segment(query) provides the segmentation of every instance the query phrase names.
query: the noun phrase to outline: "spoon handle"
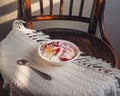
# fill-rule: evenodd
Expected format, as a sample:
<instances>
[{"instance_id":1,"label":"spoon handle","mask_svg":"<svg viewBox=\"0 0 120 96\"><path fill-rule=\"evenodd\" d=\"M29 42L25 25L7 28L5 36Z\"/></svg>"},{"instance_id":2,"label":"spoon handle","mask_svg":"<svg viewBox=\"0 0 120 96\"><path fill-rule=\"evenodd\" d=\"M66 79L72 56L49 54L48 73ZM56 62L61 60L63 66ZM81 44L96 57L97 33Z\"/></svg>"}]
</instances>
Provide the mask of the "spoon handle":
<instances>
[{"instance_id":1,"label":"spoon handle","mask_svg":"<svg viewBox=\"0 0 120 96\"><path fill-rule=\"evenodd\" d=\"M41 71L40 71L29 65L30 68L39 75L43 78L50 81L51 79L52 81L52 77L49 75Z\"/></svg>"},{"instance_id":2,"label":"spoon handle","mask_svg":"<svg viewBox=\"0 0 120 96\"><path fill-rule=\"evenodd\" d=\"M51 79L52 81L52 77L49 75L41 71L40 71L29 65L28 61L24 59L20 59L22 60L17 60L17 64L22 65L24 65L30 68L39 75L43 78L50 81Z\"/></svg>"}]
</instances>

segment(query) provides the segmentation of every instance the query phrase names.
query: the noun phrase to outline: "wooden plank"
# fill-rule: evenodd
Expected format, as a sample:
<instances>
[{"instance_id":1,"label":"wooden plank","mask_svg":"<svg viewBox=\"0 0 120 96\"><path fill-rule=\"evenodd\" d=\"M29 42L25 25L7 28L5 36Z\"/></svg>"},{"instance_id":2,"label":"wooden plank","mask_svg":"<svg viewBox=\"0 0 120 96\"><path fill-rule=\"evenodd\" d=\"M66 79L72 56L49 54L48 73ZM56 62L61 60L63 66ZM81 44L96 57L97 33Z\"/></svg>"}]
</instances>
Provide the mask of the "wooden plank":
<instances>
[{"instance_id":1,"label":"wooden plank","mask_svg":"<svg viewBox=\"0 0 120 96\"><path fill-rule=\"evenodd\" d=\"M73 0L70 0L69 12L70 17L72 14L73 4Z\"/></svg>"},{"instance_id":2,"label":"wooden plank","mask_svg":"<svg viewBox=\"0 0 120 96\"><path fill-rule=\"evenodd\" d=\"M63 13L63 0L60 0L60 13L58 14L62 15Z\"/></svg>"},{"instance_id":3,"label":"wooden plank","mask_svg":"<svg viewBox=\"0 0 120 96\"><path fill-rule=\"evenodd\" d=\"M53 13L53 0L50 0L50 14L52 17Z\"/></svg>"},{"instance_id":4,"label":"wooden plank","mask_svg":"<svg viewBox=\"0 0 120 96\"><path fill-rule=\"evenodd\" d=\"M81 0L80 8L79 13L80 18L82 15L84 4L84 0Z\"/></svg>"},{"instance_id":5,"label":"wooden plank","mask_svg":"<svg viewBox=\"0 0 120 96\"><path fill-rule=\"evenodd\" d=\"M43 0L39 0L40 6L40 12L42 16L44 14L43 5Z\"/></svg>"}]
</instances>

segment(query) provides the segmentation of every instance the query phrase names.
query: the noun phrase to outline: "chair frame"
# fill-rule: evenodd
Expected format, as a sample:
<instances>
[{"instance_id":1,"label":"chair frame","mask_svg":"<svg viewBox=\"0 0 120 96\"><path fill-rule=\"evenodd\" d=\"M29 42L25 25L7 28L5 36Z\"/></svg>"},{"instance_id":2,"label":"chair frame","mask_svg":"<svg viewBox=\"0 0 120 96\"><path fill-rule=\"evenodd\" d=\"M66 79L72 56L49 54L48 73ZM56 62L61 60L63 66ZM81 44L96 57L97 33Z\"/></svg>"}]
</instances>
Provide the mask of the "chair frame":
<instances>
[{"instance_id":1,"label":"chair frame","mask_svg":"<svg viewBox=\"0 0 120 96\"><path fill-rule=\"evenodd\" d=\"M92 10L90 17L91 18L83 17L82 15L82 11L84 3L84 0L81 0L81 6L79 12L79 16L73 16L72 13L73 3L72 5L73 1L74 0L70 0L69 13L68 15L64 15L63 12L63 6L64 0L60 0L60 4L59 13L58 15L53 14L53 0L49 0L50 2L50 11L49 15L44 15L43 2L43 0L39 0L40 4L40 12L41 14L37 16L32 16L31 7L31 1L29 0L18 0L18 19L21 19L26 21L26 26L31 29L33 28L33 26L32 22L36 21L51 20L66 20L77 21L84 22L89 24L88 31L88 33L95 35L96 33L96 29L98 21L99 23L99 27L102 40L108 45L112 52L115 58L115 65L116 63L115 67L118 68L119 68L119 61L117 56L114 50L107 37L105 29L104 18L104 12L105 8L106 0L94 0Z\"/></svg>"},{"instance_id":2,"label":"chair frame","mask_svg":"<svg viewBox=\"0 0 120 96\"><path fill-rule=\"evenodd\" d=\"M43 2L43 0L39 0L40 4L40 11L41 15L37 16L32 16L31 9L31 4L30 0L18 0L18 5L22 5L23 6L19 6L18 18L22 19L26 21L27 21L27 26L28 28L32 28L32 22L34 21L49 20L68 20L79 21L87 23L89 23L89 25L88 32L94 34L95 34L97 24L96 26L96 24L98 20L99 15L101 7L105 2L105 0L101 1L103 0L94 0L93 6L90 18L84 17L83 18L82 13L84 2L84 0L81 0L81 6L79 12L79 16L73 16L72 13L73 4L73 0L70 0L69 13L68 15L64 15L63 12L63 1L65 0L60 0L60 5L59 14L57 15L56 16L53 12L53 0L50 0L50 11L49 15L44 15Z\"/></svg>"}]
</instances>

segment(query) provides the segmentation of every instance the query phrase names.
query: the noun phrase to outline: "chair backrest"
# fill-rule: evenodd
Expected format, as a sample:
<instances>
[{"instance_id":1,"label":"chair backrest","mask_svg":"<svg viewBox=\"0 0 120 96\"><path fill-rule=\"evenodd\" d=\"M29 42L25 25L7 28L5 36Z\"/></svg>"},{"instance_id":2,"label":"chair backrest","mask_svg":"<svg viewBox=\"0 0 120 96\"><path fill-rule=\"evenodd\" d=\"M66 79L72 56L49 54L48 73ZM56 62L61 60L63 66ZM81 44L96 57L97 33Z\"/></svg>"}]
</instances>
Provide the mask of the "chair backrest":
<instances>
[{"instance_id":1,"label":"chair backrest","mask_svg":"<svg viewBox=\"0 0 120 96\"><path fill-rule=\"evenodd\" d=\"M66 4L64 3L66 0L57 0L59 1L59 10L58 14L55 14L54 9L54 1L57 1L55 0L50 0L46 1L49 2L49 14L46 15L44 12L44 1L46 0L38 0L39 2L39 4L40 14L35 16L35 14L33 17L32 12L31 4L32 0L18 0L18 18L26 21L27 22L27 26L28 28L32 28L33 26L32 22L36 21L49 20L67 20L78 21L88 23L88 32L94 34L95 34L96 30L96 28L99 16L104 9L103 7L105 7L102 5L105 5L105 0L77 0L78 1L77 2L79 6L77 7L78 11L77 15L73 14L74 6L77 6L74 3L76 0L67 0L68 1L69 1L67 5L68 5L68 11L67 13L69 14L65 14L63 13L66 7L65 6ZM92 7L90 11L90 15L91 16L87 17L83 15L84 11L83 13L84 7L86 6L85 2L87 1L92 2ZM88 9L89 11L89 7L87 7Z\"/></svg>"}]
</instances>

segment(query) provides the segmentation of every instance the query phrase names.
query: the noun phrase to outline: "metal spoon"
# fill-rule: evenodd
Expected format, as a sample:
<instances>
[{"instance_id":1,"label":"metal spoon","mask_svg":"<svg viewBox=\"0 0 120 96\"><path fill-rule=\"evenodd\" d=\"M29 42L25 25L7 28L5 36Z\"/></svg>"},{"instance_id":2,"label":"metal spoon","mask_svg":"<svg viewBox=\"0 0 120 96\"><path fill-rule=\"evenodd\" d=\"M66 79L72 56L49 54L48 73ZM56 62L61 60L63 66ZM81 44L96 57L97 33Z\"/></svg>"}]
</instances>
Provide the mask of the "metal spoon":
<instances>
[{"instance_id":1,"label":"metal spoon","mask_svg":"<svg viewBox=\"0 0 120 96\"><path fill-rule=\"evenodd\" d=\"M35 67L30 66L29 61L28 61L24 59L20 59L22 60L17 60L17 64L22 65L24 65L30 68L39 75L43 78L50 81L51 79L52 81L52 77L49 75L34 68Z\"/></svg>"}]
</instances>

